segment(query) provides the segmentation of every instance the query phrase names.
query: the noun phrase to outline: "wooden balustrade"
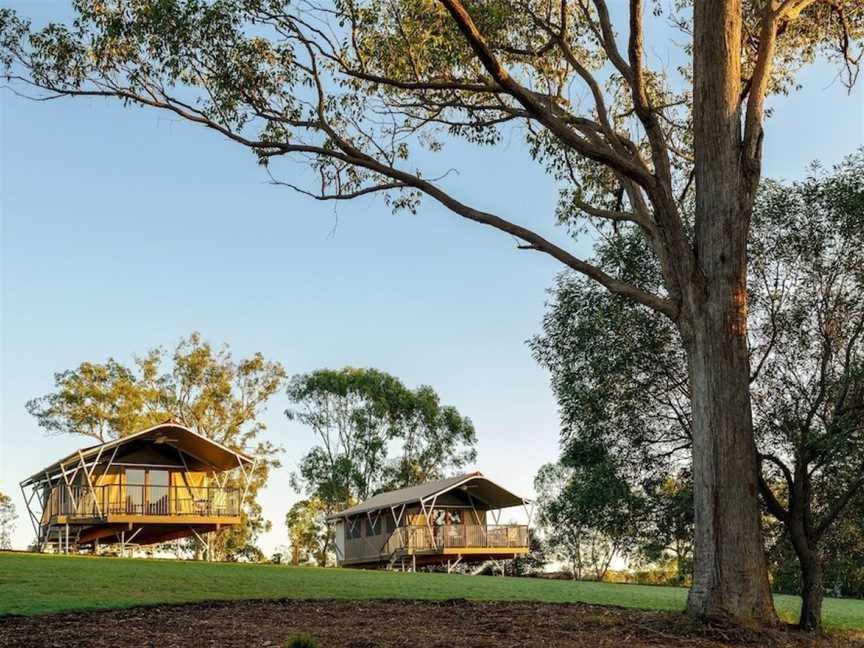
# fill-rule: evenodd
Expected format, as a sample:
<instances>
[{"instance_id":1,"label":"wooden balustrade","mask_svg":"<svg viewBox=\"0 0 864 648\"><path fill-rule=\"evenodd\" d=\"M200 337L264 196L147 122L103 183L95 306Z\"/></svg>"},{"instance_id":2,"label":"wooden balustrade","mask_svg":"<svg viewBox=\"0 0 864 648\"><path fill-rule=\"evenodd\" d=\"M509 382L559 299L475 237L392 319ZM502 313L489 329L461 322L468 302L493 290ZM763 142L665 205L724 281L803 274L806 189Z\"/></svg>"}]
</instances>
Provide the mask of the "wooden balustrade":
<instances>
[{"instance_id":1,"label":"wooden balustrade","mask_svg":"<svg viewBox=\"0 0 864 648\"><path fill-rule=\"evenodd\" d=\"M399 527L391 533L382 533L369 536L348 537L345 541L345 553L354 561L364 559L377 559L383 556L390 556L400 553L416 553L441 551L445 548L520 548L528 546L528 527L524 525L459 525L427 526L419 525Z\"/></svg>"},{"instance_id":2,"label":"wooden balustrade","mask_svg":"<svg viewBox=\"0 0 864 648\"><path fill-rule=\"evenodd\" d=\"M240 516L240 489L205 486L165 486L126 484L114 484L99 486L77 486L67 487L63 485L55 487L48 499L45 514L50 517L62 515L72 518L106 518L110 515L165 516L192 516L207 517Z\"/></svg>"}]
</instances>

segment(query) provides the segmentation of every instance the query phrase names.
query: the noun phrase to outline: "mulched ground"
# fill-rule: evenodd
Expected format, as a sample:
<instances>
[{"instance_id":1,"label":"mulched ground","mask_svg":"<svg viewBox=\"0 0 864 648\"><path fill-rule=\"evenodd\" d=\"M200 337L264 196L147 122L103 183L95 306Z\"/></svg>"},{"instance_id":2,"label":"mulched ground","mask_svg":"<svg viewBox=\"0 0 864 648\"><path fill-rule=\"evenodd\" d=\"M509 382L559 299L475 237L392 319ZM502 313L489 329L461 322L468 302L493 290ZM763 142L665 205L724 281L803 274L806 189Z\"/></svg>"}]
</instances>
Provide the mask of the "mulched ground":
<instances>
[{"instance_id":1,"label":"mulched ground","mask_svg":"<svg viewBox=\"0 0 864 648\"><path fill-rule=\"evenodd\" d=\"M449 601L439 602L389 601L291 601L250 601L161 606L108 611L28 617L0 617L0 645L20 648L89 646L183 648L202 646L285 646L290 637L304 631L316 638L320 648L509 648L533 646L572 648L642 647L705 648L737 647L812 648L864 647L864 642L838 637L816 640L788 630L756 635L727 628L694 626L680 615L635 611L612 607L568 604Z\"/></svg>"}]
</instances>

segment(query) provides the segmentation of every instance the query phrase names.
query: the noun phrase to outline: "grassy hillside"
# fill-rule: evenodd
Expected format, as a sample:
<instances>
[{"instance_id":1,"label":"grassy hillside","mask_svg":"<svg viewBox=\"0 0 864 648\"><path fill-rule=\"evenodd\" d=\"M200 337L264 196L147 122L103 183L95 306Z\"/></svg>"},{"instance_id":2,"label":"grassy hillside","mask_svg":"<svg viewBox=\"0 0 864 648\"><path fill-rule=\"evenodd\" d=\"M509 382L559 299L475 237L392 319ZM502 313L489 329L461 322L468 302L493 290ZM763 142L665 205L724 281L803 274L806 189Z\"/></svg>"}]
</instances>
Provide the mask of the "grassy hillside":
<instances>
[{"instance_id":1,"label":"grassy hillside","mask_svg":"<svg viewBox=\"0 0 864 648\"><path fill-rule=\"evenodd\" d=\"M35 614L163 603L260 598L401 599L429 599L526 600L548 602L580 602L648 609L679 610L684 606L687 591L682 588L493 577L475 577L440 574L420 574L289 567L282 566L55 556L0 552L0 614ZM827 599L824 608L825 621L830 628L864 629L864 600ZM790 620L796 616L799 603L798 597L778 596L776 600L781 615Z\"/></svg>"}]
</instances>

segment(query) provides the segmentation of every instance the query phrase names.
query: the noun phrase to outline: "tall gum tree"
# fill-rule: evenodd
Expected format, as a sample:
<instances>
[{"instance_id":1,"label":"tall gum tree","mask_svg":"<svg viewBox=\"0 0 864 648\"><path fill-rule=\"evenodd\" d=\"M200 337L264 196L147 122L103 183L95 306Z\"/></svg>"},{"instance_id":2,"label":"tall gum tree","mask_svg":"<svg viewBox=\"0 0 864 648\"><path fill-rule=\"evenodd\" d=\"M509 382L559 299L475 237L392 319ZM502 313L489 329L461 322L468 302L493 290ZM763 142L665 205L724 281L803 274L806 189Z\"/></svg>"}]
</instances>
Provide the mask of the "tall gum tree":
<instances>
[{"instance_id":1,"label":"tall gum tree","mask_svg":"<svg viewBox=\"0 0 864 648\"><path fill-rule=\"evenodd\" d=\"M652 70L645 64L644 21L661 11L656 3L648 13L640 0L612 4L604 0L196 0L72 0L77 16L72 25L52 24L36 31L10 10L0 10L0 56L13 91L42 99L72 96L106 97L171 112L253 150L274 180L322 200L344 200L381 192L394 209L416 210L419 198L427 195L460 216L515 236L523 248L544 253L609 289L669 318L679 329L687 355L693 394L693 448L696 533L694 583L687 603L690 613L754 624L775 622L759 528L756 460L747 383L749 371L746 349L746 242L753 196L760 174L766 95L792 88L798 67L822 54L838 59L850 84L854 80L864 13L861 3L849 0L702 0L680 1L669 18L685 33L687 62L678 70ZM561 186L557 218L579 232L587 220L607 237L635 229L650 242L663 273L663 292L621 279L508 218L465 203L446 189L446 179L416 168L413 152L425 146L446 162L445 136L461 137L481 145L495 145L510 126L522 130L532 155ZM316 177L306 185L279 180L280 157L305 159Z\"/></svg>"},{"instance_id":2,"label":"tall gum tree","mask_svg":"<svg viewBox=\"0 0 864 648\"><path fill-rule=\"evenodd\" d=\"M801 567L796 579L802 598L799 626L811 630L820 628L823 580L823 561L831 574L843 569L837 555L844 520L855 516L855 499L864 500L864 250L864 153L862 149L828 171L816 165L804 180L791 184L763 181L755 203L748 247L748 344L752 370L750 387L755 438L762 466L759 488L766 511L777 520L780 529L764 517L775 560L783 557L789 545ZM636 492L658 493L652 486L685 469L692 461L691 407L687 363L676 330L666 319L612 294L581 276L564 271L558 279L541 334L530 343L537 359L550 373L562 423L562 463L580 466L586 442L600 444L619 467L618 474ZM636 237L595 246L595 253L605 265L620 264L622 276L659 276L645 243ZM653 522L645 528L650 539L669 535L678 520L678 537L692 537L692 515L681 517L674 513L652 531ZM775 591L790 591L782 560L774 579ZM626 505L629 496L627 490L610 492L610 506ZM682 499L692 502L689 486Z\"/></svg>"}]
</instances>

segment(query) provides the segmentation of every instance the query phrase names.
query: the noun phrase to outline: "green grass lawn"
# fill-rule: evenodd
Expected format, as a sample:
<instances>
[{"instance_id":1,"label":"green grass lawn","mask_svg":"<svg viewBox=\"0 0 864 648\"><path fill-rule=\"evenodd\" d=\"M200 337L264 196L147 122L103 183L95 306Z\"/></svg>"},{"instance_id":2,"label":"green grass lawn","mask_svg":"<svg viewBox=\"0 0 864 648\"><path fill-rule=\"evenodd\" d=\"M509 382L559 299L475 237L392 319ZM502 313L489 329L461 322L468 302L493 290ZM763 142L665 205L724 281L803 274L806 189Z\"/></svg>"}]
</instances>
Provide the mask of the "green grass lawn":
<instances>
[{"instance_id":1,"label":"green grass lawn","mask_svg":"<svg viewBox=\"0 0 864 648\"><path fill-rule=\"evenodd\" d=\"M166 603L257 598L400 599L438 600L460 598L483 600L528 600L554 603L579 602L661 610L682 610L687 590L682 588L499 577L474 577L454 575L286 567L282 566L59 556L0 552L0 614L33 614ZM864 600L826 599L824 607L825 624L833 629L864 630ZM800 599L790 596L776 596L778 611L786 620L794 620Z\"/></svg>"}]
</instances>

